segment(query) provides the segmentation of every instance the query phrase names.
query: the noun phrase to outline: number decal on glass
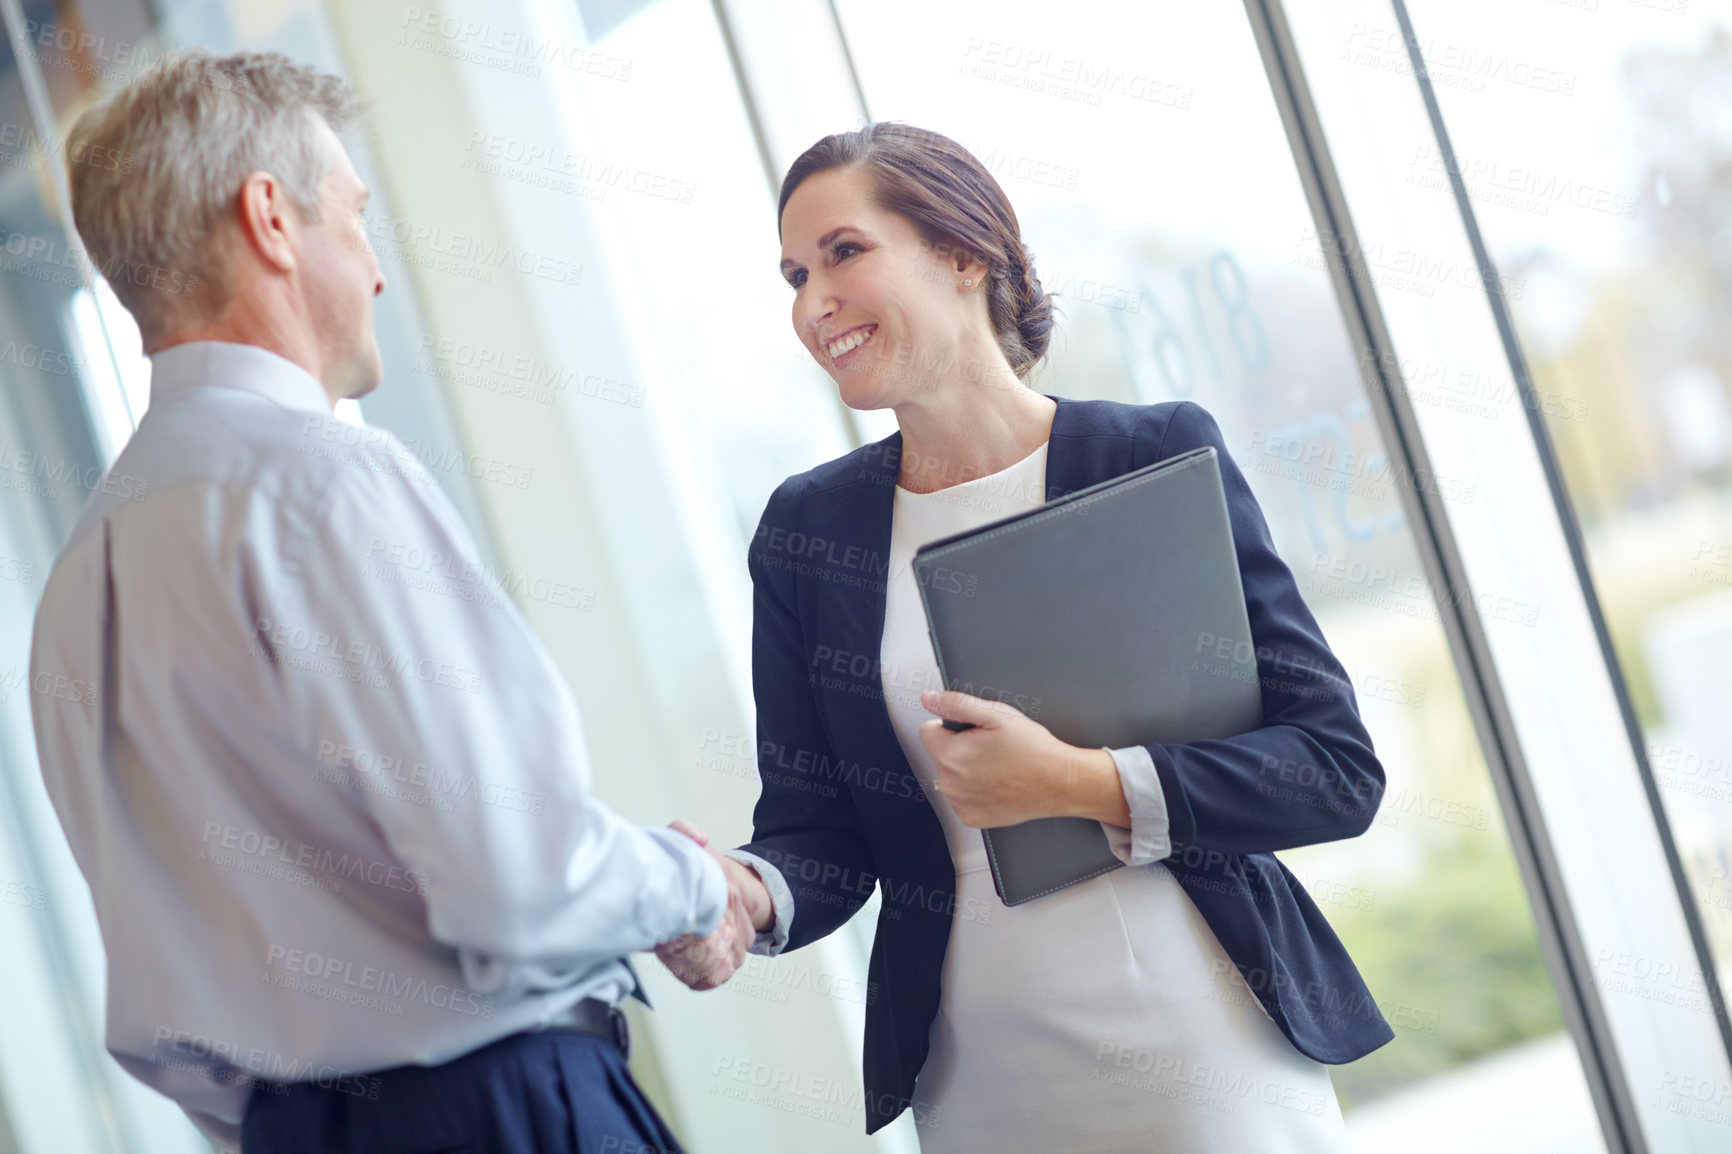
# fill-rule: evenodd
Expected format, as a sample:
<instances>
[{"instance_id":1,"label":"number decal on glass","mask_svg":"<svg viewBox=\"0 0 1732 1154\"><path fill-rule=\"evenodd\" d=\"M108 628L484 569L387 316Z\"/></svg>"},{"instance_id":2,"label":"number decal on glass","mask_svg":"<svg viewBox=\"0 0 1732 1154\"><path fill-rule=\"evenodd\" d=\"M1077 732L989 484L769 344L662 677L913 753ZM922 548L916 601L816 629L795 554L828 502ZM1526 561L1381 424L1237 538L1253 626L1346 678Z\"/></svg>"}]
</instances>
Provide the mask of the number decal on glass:
<instances>
[{"instance_id":1,"label":"number decal on glass","mask_svg":"<svg viewBox=\"0 0 1732 1154\"><path fill-rule=\"evenodd\" d=\"M1266 330L1251 303L1248 282L1240 265L1230 251L1216 251L1207 264L1207 278L1194 266L1181 266L1177 271L1189 313L1183 330L1161 303L1159 294L1147 276L1141 277L1142 297L1149 307L1138 312L1150 318L1147 323L1135 322L1120 311L1113 318L1138 399L1145 403L1188 398L1195 394L1199 362L1214 386L1224 385L1223 340L1244 374L1259 373L1271 363ZM1211 324L1211 313L1220 319Z\"/></svg>"}]
</instances>

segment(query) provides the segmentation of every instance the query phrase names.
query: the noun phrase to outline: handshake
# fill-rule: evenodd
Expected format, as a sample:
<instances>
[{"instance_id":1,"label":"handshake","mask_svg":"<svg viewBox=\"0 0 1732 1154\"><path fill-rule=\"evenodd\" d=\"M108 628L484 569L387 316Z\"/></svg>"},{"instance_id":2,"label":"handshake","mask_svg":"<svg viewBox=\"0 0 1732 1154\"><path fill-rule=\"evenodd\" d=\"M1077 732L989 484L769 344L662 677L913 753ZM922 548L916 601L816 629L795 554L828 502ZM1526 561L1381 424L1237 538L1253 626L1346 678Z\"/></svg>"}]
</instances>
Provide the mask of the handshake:
<instances>
[{"instance_id":1,"label":"handshake","mask_svg":"<svg viewBox=\"0 0 1732 1154\"><path fill-rule=\"evenodd\" d=\"M774 910L768 890L754 869L711 849L728 880L728 908L719 926L707 936L686 934L658 945L654 953L681 982L695 990L709 990L726 983L741 966L758 932L769 929L774 919ZM708 838L704 833L683 820L675 820L670 827L708 849Z\"/></svg>"}]
</instances>

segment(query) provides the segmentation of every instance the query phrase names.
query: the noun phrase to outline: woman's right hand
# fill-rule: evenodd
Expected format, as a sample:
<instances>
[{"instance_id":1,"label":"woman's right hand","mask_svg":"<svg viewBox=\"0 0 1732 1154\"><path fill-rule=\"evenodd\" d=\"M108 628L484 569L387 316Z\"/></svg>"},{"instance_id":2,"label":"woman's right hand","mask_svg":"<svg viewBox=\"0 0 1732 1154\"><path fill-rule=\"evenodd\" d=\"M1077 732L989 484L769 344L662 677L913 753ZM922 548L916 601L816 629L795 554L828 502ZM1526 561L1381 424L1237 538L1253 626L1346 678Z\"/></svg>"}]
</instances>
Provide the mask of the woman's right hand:
<instances>
[{"instance_id":1,"label":"woman's right hand","mask_svg":"<svg viewBox=\"0 0 1732 1154\"><path fill-rule=\"evenodd\" d=\"M711 989L726 983L741 966L756 933L768 929L775 918L770 894L755 870L710 848L727 879L729 894L728 908L720 925L709 936L684 935L655 947L658 958L688 987L699 990ZM707 835L689 823L678 819L670 826L705 848L709 848Z\"/></svg>"},{"instance_id":2,"label":"woman's right hand","mask_svg":"<svg viewBox=\"0 0 1732 1154\"><path fill-rule=\"evenodd\" d=\"M727 876L731 892L736 882L743 888L746 907L753 927L758 932L768 931L774 921L774 906L768 890L754 869L730 857L711 850ZM705 833L684 819L676 819L669 826L707 849L710 841Z\"/></svg>"}]
</instances>

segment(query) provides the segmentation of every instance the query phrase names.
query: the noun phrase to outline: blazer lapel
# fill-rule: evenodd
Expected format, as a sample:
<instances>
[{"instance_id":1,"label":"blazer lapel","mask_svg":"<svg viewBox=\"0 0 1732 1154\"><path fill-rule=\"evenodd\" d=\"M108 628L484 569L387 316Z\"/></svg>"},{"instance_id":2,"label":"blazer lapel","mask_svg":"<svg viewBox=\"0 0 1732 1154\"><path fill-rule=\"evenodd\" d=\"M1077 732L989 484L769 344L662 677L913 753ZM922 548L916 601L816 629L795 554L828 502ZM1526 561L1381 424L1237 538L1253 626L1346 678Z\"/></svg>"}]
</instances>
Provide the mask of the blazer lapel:
<instances>
[{"instance_id":1,"label":"blazer lapel","mask_svg":"<svg viewBox=\"0 0 1732 1154\"><path fill-rule=\"evenodd\" d=\"M877 664L883 632L895 483L899 466L901 438L899 433L865 448L857 474L811 498L804 527L812 537L805 547L818 580L809 583L818 603L817 628L811 660L833 709L872 702L868 690L878 687Z\"/></svg>"},{"instance_id":2,"label":"blazer lapel","mask_svg":"<svg viewBox=\"0 0 1732 1154\"><path fill-rule=\"evenodd\" d=\"M932 827L924 832L944 844L943 832L917 784L892 727L884 704L880 661L888 584L894 577L889 566L895 487L900 465L901 437L899 433L865 448L857 476L818 495L806 523L815 539L808 546L824 569L824 579L812 583L818 606L812 660L834 735L850 734L848 757L863 760L862 771L875 768L883 773L857 799L866 806L884 799L915 800Z\"/></svg>"}]
</instances>

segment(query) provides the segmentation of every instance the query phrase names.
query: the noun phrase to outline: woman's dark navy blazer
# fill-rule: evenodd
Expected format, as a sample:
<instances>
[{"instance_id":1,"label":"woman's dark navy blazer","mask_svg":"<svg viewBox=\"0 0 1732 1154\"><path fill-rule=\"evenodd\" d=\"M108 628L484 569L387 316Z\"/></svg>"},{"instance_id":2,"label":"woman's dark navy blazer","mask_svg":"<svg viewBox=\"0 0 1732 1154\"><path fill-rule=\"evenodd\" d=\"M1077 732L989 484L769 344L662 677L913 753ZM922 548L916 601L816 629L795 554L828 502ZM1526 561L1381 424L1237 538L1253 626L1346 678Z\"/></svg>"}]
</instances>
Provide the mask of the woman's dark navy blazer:
<instances>
[{"instance_id":1,"label":"woman's dark navy blazer","mask_svg":"<svg viewBox=\"0 0 1732 1154\"><path fill-rule=\"evenodd\" d=\"M902 445L899 433L787 480L772 494L748 553L754 589L753 669L761 791L749 851L778 866L795 896L789 950L820 939L846 921L878 887L882 900L870 965L864 1065L867 1130L873 1133L908 1107L940 999L940 977L953 918L988 918L1003 911L957 900L954 870L941 825L899 746L884 704L879 656L885 613L893 501ZM1312 900L1270 851L1361 835L1372 822L1386 781L1349 684L1274 545L1261 511L1208 411L1189 401L1147 406L1058 398L1046 466L1047 498L1055 498L1187 450L1211 444L1218 452L1262 686L1263 728L1231 739L1150 746L1169 814L1173 854L1166 862L1268 1014L1299 1051L1323 1063L1351 1062L1393 1036L1344 948ZM1230 664L1203 642L1198 659Z\"/></svg>"}]
</instances>

